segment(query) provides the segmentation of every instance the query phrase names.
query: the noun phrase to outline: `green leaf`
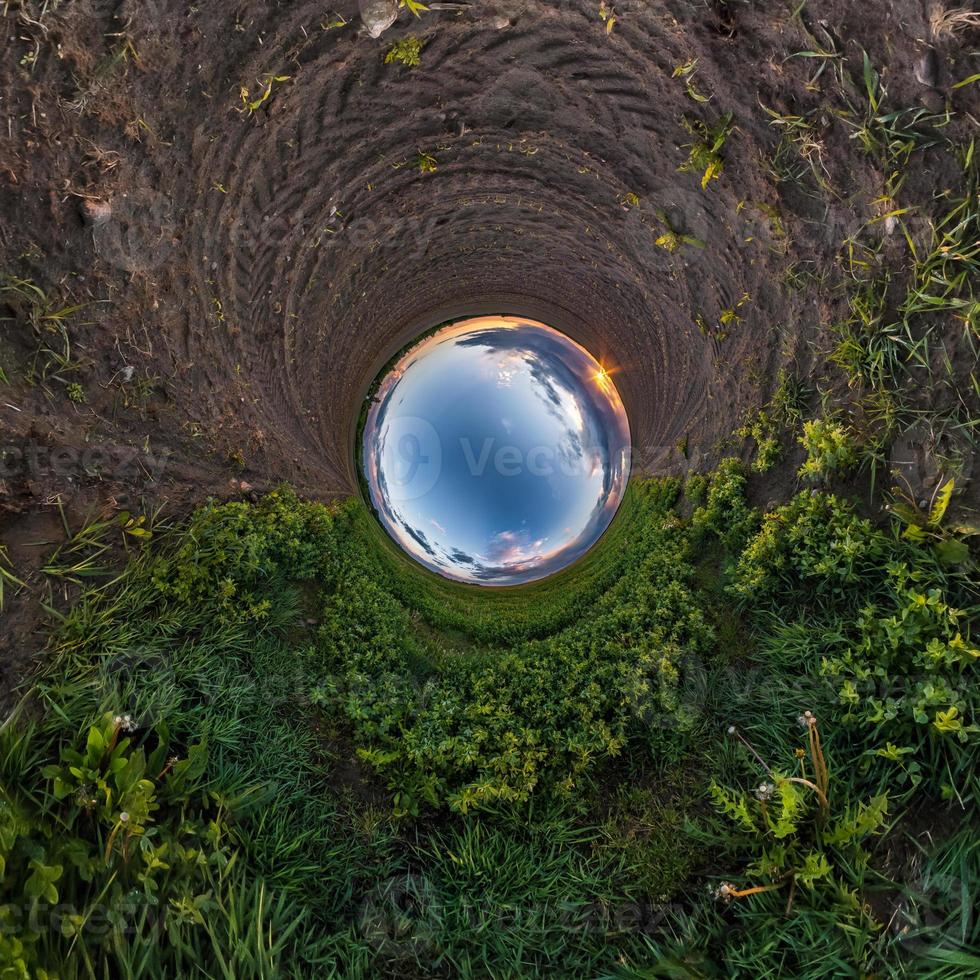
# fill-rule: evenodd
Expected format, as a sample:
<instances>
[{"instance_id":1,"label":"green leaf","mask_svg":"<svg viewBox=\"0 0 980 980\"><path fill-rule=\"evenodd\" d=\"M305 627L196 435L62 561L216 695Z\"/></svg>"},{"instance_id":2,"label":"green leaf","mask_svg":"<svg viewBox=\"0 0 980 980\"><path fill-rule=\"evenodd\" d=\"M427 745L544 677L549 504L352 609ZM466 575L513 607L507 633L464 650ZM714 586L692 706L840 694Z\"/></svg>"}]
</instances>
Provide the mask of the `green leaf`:
<instances>
[{"instance_id":1,"label":"green leaf","mask_svg":"<svg viewBox=\"0 0 980 980\"><path fill-rule=\"evenodd\" d=\"M877 72L874 69L866 50L863 54L863 70L864 80L868 96L872 111L877 112L879 106L878 89L879 80Z\"/></svg>"},{"instance_id":2,"label":"green leaf","mask_svg":"<svg viewBox=\"0 0 980 980\"><path fill-rule=\"evenodd\" d=\"M86 745L85 764L89 769L94 769L98 768L102 760L107 744L102 732L94 726L89 729Z\"/></svg>"},{"instance_id":3,"label":"green leaf","mask_svg":"<svg viewBox=\"0 0 980 980\"><path fill-rule=\"evenodd\" d=\"M961 722L958 717L959 712L956 706L952 706L946 710L938 712L933 723L935 728L940 732L944 734L950 734L958 732L963 727Z\"/></svg>"},{"instance_id":4,"label":"green leaf","mask_svg":"<svg viewBox=\"0 0 980 980\"><path fill-rule=\"evenodd\" d=\"M43 899L50 904L55 904L58 900L58 892L53 883L61 878L63 869L62 865L46 865L38 859L32 859L29 865L33 872L24 884L24 891L27 896L35 900Z\"/></svg>"},{"instance_id":5,"label":"green leaf","mask_svg":"<svg viewBox=\"0 0 980 980\"><path fill-rule=\"evenodd\" d=\"M950 89L954 90L979 81L980 81L980 73L976 73L952 85Z\"/></svg>"},{"instance_id":6,"label":"green leaf","mask_svg":"<svg viewBox=\"0 0 980 980\"><path fill-rule=\"evenodd\" d=\"M888 795L879 795L871 799L867 804L859 802L856 808L848 807L846 812L824 835L824 842L833 845L844 845L874 833L879 829L887 816Z\"/></svg>"},{"instance_id":7,"label":"green leaf","mask_svg":"<svg viewBox=\"0 0 980 980\"><path fill-rule=\"evenodd\" d=\"M807 854L802 865L796 872L796 880L806 887L812 888L815 881L829 875L832 869L826 856L823 852L813 851Z\"/></svg>"},{"instance_id":8,"label":"green leaf","mask_svg":"<svg viewBox=\"0 0 980 980\"><path fill-rule=\"evenodd\" d=\"M946 512L954 490L955 481L951 478L939 491L934 502L929 515L929 523L934 526L938 526Z\"/></svg>"},{"instance_id":9,"label":"green leaf","mask_svg":"<svg viewBox=\"0 0 980 980\"><path fill-rule=\"evenodd\" d=\"M782 839L793 835L798 827L798 821L802 814L804 799L802 793L795 784L786 779L779 779L777 783L777 798L780 805L777 818L769 821L771 832L776 839Z\"/></svg>"},{"instance_id":10,"label":"green leaf","mask_svg":"<svg viewBox=\"0 0 980 980\"><path fill-rule=\"evenodd\" d=\"M57 800L63 800L72 792L73 786L64 780L59 775L53 779L53 794Z\"/></svg>"},{"instance_id":11,"label":"green leaf","mask_svg":"<svg viewBox=\"0 0 980 980\"><path fill-rule=\"evenodd\" d=\"M713 179L717 179L722 169L722 165L721 161L715 160L709 163L701 180L701 185L702 189L706 189L709 183Z\"/></svg>"},{"instance_id":12,"label":"green leaf","mask_svg":"<svg viewBox=\"0 0 980 980\"><path fill-rule=\"evenodd\" d=\"M954 539L947 539L935 543L933 547L934 552L942 563L950 565L960 564L968 560L969 556L969 549L965 542Z\"/></svg>"},{"instance_id":13,"label":"green leaf","mask_svg":"<svg viewBox=\"0 0 980 980\"><path fill-rule=\"evenodd\" d=\"M101 733L98 728L93 726L89 730L86 747L89 754L97 753L100 757L105 747L105 742Z\"/></svg>"},{"instance_id":14,"label":"green leaf","mask_svg":"<svg viewBox=\"0 0 980 980\"><path fill-rule=\"evenodd\" d=\"M756 831L755 822L748 808L746 799L742 794L738 794L712 781L709 788L714 804L720 811L724 813L734 822L749 831Z\"/></svg>"}]
</instances>

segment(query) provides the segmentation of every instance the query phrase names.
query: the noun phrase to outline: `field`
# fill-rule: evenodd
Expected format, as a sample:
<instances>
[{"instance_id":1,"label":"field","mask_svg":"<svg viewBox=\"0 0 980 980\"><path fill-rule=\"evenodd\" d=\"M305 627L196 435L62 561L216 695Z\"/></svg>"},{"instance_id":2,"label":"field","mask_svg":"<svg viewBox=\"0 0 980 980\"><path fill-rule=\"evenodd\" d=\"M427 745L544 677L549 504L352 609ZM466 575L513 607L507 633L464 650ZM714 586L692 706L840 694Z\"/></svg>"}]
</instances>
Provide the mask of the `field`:
<instances>
[{"instance_id":1,"label":"field","mask_svg":"<svg viewBox=\"0 0 980 980\"><path fill-rule=\"evenodd\" d=\"M976 13L950 3L557 2L397 5L394 25L372 38L355 4L15 2L0 5L0 979L117 977L560 978L873 977L955 980L980 975L980 671L975 452L980 413L980 172ZM413 338L450 318L493 310L525 315L564 330L607 364L625 401L635 442L632 483L614 524L578 564L529 587L478 589L427 574L393 546L362 501L354 445L371 379Z\"/></svg>"},{"instance_id":2,"label":"field","mask_svg":"<svg viewBox=\"0 0 980 980\"><path fill-rule=\"evenodd\" d=\"M642 976L667 968L685 977L773 969L812 977L865 972L965 977L978 960L971 894L977 878L976 651L967 628L977 608L975 582L967 567L945 566L930 547L875 528L831 493L805 491L765 517L746 503L743 465L729 459L706 485L635 481L629 506L579 582L578 615L570 616L544 586L518 605L501 592L449 587L450 603L425 590L431 578L386 553L362 504L323 507L279 490L255 504L209 505L182 527L161 530L115 580L82 596L55 631L45 664L3 728L5 947L12 968L84 974L109 961L125 975L169 976L221 970L222 975L532 975L549 967L570 975ZM488 602L468 632L462 610ZM414 594L441 613L434 622Z\"/></svg>"}]
</instances>

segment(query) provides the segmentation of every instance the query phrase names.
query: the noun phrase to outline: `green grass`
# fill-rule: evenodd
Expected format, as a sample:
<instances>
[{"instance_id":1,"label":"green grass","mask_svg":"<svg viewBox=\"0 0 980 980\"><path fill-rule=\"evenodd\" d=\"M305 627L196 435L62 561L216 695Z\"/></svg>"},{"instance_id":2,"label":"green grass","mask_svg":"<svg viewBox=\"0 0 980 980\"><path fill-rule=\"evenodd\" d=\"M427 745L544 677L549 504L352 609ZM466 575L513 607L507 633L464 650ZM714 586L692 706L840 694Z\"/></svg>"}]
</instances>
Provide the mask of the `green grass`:
<instances>
[{"instance_id":1,"label":"green grass","mask_svg":"<svg viewBox=\"0 0 980 980\"><path fill-rule=\"evenodd\" d=\"M41 386L47 392L49 383L55 381L66 386L66 392L78 394L82 389L67 379L82 367L73 350L70 328L74 316L85 308L85 304L68 304L43 289L32 280L8 276L0 276L0 310L7 309L12 315L0 316L0 322L12 322L23 327L32 350L25 367L25 377L29 384Z\"/></svg>"},{"instance_id":2,"label":"green grass","mask_svg":"<svg viewBox=\"0 0 980 980\"><path fill-rule=\"evenodd\" d=\"M257 504L209 505L183 526L132 538L126 570L83 595L58 626L32 688L0 733L0 853L5 863L0 964L72 977L111 971L121 976L408 976L643 975L673 957L696 977L727 968L763 976L776 962L800 977L898 968L906 953L850 895L909 893L936 906L919 929L919 951L929 970L956 969L978 953L973 924L960 914L954 942L946 942L935 916L954 922L959 906L933 885L956 862L966 889L974 888L976 858L956 809L975 814L973 734L936 730L940 703L920 727L912 710L886 723L850 709L831 664L852 649L874 659L906 594L889 584L889 561L903 560L949 600L969 598L966 573L942 569L928 548L872 527L821 495L804 494L782 514L764 521L744 502L745 475L731 462L714 474L690 522L675 514L676 483L637 483L609 539L562 580L580 608L571 620L555 585L481 593L496 617L516 639L481 648L465 618L476 600L469 588L443 582L414 607L433 577L386 551L359 502L326 509L279 491ZM782 870L770 890L719 905L709 891L754 886L768 831L733 833L711 809L710 781L744 794L766 777L758 762L792 773L802 711L816 711L831 773L835 820L882 790L890 795L886 843L914 833L905 812L927 800L949 825L909 874L892 860L880 834L854 852L837 848L819 886L791 885ZM975 715L973 665L939 658L932 686L959 678L961 719ZM821 841L820 815L798 811L799 867L820 868L806 853ZM52 904L66 909L67 924L24 931L21 914L47 915ZM900 647L881 665L899 672L913 648ZM910 748L893 761L874 751L890 740ZM468 642L445 647L448 625ZM754 749L724 734L734 724Z\"/></svg>"},{"instance_id":3,"label":"green grass","mask_svg":"<svg viewBox=\"0 0 980 980\"><path fill-rule=\"evenodd\" d=\"M421 868L438 896L435 942L450 972L489 957L505 972L534 972L547 961L563 963L571 975L587 975L607 960L609 926L595 914L631 916L633 890L643 881L642 852L622 849L573 797L561 809L528 801L529 809L490 808L482 817L444 817L433 832L427 810L420 821L394 815L404 807L345 745L350 719L317 696L333 646L330 634L304 625L309 611L337 597L350 556L363 554L363 541L348 533L359 509L330 510L275 494L256 507L236 504L206 508L184 528L136 540L129 565L116 579L84 594L60 624L32 689L0 734L0 793L18 820L0 839L7 870L1 900L21 947L0 948L1 963L57 966L62 976L84 975L110 959L122 975L276 975L284 968L339 976L426 975L433 958L431 941L402 943L398 884ZM124 758L142 757L152 804L138 825L119 816L138 809L114 784L115 762L97 750L73 789L62 795L50 766L71 765L71 746L124 744ZM50 875L51 896L78 917L80 937L45 928L38 935L18 933L20 897L39 871ZM172 755L201 767L187 785L175 785L161 760ZM674 839L661 839L655 851L681 872L691 859L671 856L681 818L673 815ZM379 902L382 933L395 916L396 951L364 919ZM107 915L119 928L97 933L82 924ZM132 718L131 736L110 719ZM95 744L87 733L93 725L104 732ZM167 867L143 867L152 854Z\"/></svg>"},{"instance_id":4,"label":"green grass","mask_svg":"<svg viewBox=\"0 0 980 980\"><path fill-rule=\"evenodd\" d=\"M501 599L486 593L498 618L490 635L499 642L513 635L512 643L475 657L462 650L444 649L433 658L429 638L412 629L412 619L436 605L433 595L415 604L391 587L372 554L350 529L359 523L361 511L350 506L338 515L338 539L344 543L329 577L317 647L322 677L314 696L350 719L361 755L386 775L400 806L415 812L421 803L447 802L462 811L499 801L524 802L536 791L568 797L601 759L619 753L646 711L672 712L672 695L679 658L710 643L710 631L688 585L684 537L671 534L670 509L678 485L668 481L636 484L632 492L644 507L630 519L631 545L600 593L590 573L584 578L582 592L565 576L565 588L538 587L526 597L512 590ZM483 640L491 627L476 619L477 635L462 613L446 607L440 620ZM450 602L482 599L483 593L450 586ZM602 557L580 566L587 573L598 567L609 579ZM425 580L412 568L416 588Z\"/></svg>"}]
</instances>

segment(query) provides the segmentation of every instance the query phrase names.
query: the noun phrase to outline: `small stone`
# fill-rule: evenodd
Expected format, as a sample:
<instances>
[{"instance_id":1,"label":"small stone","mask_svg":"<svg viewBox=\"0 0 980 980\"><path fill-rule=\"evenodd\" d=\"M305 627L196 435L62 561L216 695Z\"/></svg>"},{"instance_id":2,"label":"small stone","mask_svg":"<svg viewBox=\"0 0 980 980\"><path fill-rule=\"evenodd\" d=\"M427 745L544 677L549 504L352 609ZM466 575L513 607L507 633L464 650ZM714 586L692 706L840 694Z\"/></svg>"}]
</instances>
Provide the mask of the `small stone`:
<instances>
[{"instance_id":1,"label":"small stone","mask_svg":"<svg viewBox=\"0 0 980 980\"><path fill-rule=\"evenodd\" d=\"M504 16L498 16L492 22L493 29L498 30L506 29L512 26L510 19Z\"/></svg>"},{"instance_id":2,"label":"small stone","mask_svg":"<svg viewBox=\"0 0 980 980\"><path fill-rule=\"evenodd\" d=\"M930 47L925 50L916 63L914 74L917 81L928 88L937 88L939 76L939 64L935 50Z\"/></svg>"},{"instance_id":3,"label":"small stone","mask_svg":"<svg viewBox=\"0 0 980 980\"><path fill-rule=\"evenodd\" d=\"M129 383L133 378L135 371L135 366L127 365L121 369L121 375L122 383Z\"/></svg>"},{"instance_id":4,"label":"small stone","mask_svg":"<svg viewBox=\"0 0 980 980\"><path fill-rule=\"evenodd\" d=\"M91 199L83 199L79 206L79 211L84 224L89 227L95 227L105 225L110 219L112 215L112 209L108 202Z\"/></svg>"},{"instance_id":5,"label":"small stone","mask_svg":"<svg viewBox=\"0 0 980 980\"><path fill-rule=\"evenodd\" d=\"M377 38L393 24L398 16L398 7L397 0L359 0L359 4L362 22L368 34L373 38Z\"/></svg>"}]
</instances>

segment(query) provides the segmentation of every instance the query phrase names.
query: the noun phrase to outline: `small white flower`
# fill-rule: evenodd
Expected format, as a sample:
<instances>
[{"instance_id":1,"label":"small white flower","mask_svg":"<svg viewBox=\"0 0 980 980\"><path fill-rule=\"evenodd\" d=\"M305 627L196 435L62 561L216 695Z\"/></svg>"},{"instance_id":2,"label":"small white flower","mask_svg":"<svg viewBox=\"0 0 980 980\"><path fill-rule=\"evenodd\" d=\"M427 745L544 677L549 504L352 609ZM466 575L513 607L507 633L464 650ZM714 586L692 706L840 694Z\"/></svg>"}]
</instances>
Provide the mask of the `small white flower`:
<instances>
[{"instance_id":1,"label":"small white flower","mask_svg":"<svg viewBox=\"0 0 980 980\"><path fill-rule=\"evenodd\" d=\"M125 811L122 811L119 816L120 822L125 823L129 821L129 813Z\"/></svg>"},{"instance_id":2,"label":"small white flower","mask_svg":"<svg viewBox=\"0 0 980 980\"><path fill-rule=\"evenodd\" d=\"M730 725L727 730L728 734L730 735L734 735L736 731L736 726L734 725Z\"/></svg>"},{"instance_id":3,"label":"small white flower","mask_svg":"<svg viewBox=\"0 0 980 980\"><path fill-rule=\"evenodd\" d=\"M772 798L775 788L774 784L767 782L763 782L758 786L754 792L757 798L761 801L765 802Z\"/></svg>"}]
</instances>

